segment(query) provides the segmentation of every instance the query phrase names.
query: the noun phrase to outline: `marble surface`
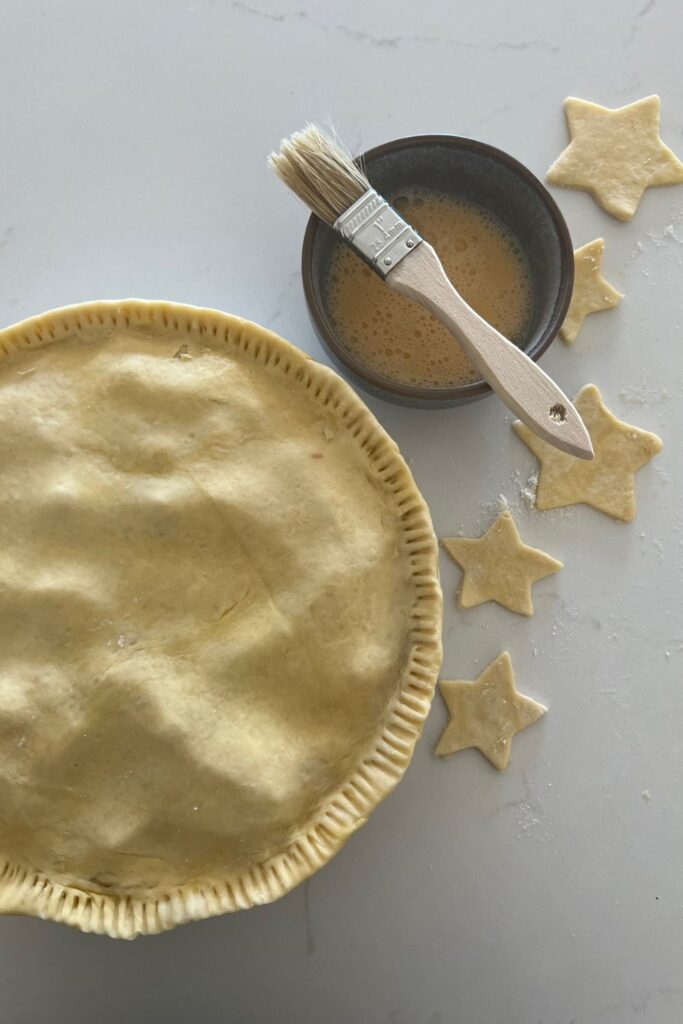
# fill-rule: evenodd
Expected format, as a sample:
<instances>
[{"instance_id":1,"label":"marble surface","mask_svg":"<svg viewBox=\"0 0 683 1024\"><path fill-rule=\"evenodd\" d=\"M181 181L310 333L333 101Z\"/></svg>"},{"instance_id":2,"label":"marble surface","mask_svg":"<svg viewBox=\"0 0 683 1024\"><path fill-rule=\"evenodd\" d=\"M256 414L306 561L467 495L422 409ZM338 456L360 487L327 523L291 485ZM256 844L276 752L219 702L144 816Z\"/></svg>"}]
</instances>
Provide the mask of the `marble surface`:
<instances>
[{"instance_id":1,"label":"marble surface","mask_svg":"<svg viewBox=\"0 0 683 1024\"><path fill-rule=\"evenodd\" d=\"M401 446L432 509L437 533L478 532L488 524L500 494L509 499L525 539L565 561L565 570L535 586L536 616L528 622L493 606L458 613L454 601L458 571L445 561L445 676L471 677L504 647L511 652L520 688L551 708L544 719L515 739L510 769L499 776L475 750L438 763L430 754L446 718L438 697L404 782L328 867L276 905L125 944L24 918L0 920L0 1014L3 1024L62 1022L379 1024L673 1024L683 1018L683 814L680 792L683 751L682 509L683 359L681 284L683 273L683 187L648 192L631 224L606 216L585 193L555 192L577 245L602 234L606 240L605 275L626 296L618 310L590 318L573 349L556 342L542 362L569 392L594 380L617 415L663 435L666 449L638 475L638 519L622 526L586 508L540 514L530 508L527 491L534 460L509 429L509 415L493 398L467 409L430 413L370 404ZM614 107L658 91L663 99L663 139L683 155L683 97L680 87L681 5L675 0L446 3L225 0L5 0L0 37L0 320L6 324L57 305L99 297L165 297L224 309L260 321L323 360L305 312L298 265L305 215L265 167L265 156L285 133L330 114L350 146L361 149L415 131L466 134L503 147L541 175L567 141L561 101L570 93Z\"/></svg>"}]
</instances>

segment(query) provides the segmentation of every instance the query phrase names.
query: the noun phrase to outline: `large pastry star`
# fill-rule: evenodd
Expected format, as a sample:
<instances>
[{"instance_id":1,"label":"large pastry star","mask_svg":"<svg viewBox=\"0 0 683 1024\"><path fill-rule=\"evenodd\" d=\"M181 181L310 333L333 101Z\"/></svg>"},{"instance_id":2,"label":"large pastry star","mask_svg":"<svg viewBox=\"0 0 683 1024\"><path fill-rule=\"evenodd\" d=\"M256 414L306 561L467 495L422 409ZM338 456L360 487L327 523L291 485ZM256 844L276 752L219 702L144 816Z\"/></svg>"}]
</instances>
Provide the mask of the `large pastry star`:
<instances>
[{"instance_id":1,"label":"large pastry star","mask_svg":"<svg viewBox=\"0 0 683 1024\"><path fill-rule=\"evenodd\" d=\"M504 511L480 538L444 538L442 542L447 552L464 572L459 593L459 607L469 608L492 600L514 612L529 616L533 614L531 587L533 583L562 568L562 563L541 551L523 543L510 512Z\"/></svg>"},{"instance_id":2,"label":"large pastry star","mask_svg":"<svg viewBox=\"0 0 683 1024\"><path fill-rule=\"evenodd\" d=\"M616 306L622 295L609 284L601 274L602 259L604 251L604 240L599 238L582 246L574 251L574 283L570 305L565 319L560 329L560 335L565 342L572 343L576 338L585 318L589 314Z\"/></svg>"},{"instance_id":3,"label":"large pastry star","mask_svg":"<svg viewBox=\"0 0 683 1024\"><path fill-rule=\"evenodd\" d=\"M498 658L488 665L475 681L451 680L440 681L439 688L450 715L450 720L435 749L437 756L445 756L466 748L475 747L499 770L504 770L509 762L512 737L519 731L532 723L547 711L546 707L517 691L509 653L503 652Z\"/></svg>"},{"instance_id":4,"label":"large pastry star","mask_svg":"<svg viewBox=\"0 0 683 1024\"><path fill-rule=\"evenodd\" d=\"M660 113L660 98L654 95L615 110L577 98L567 98L564 105L571 139L570 143L548 171L547 180L554 184L588 190L607 212L622 220L631 220L645 189L649 187L683 182L683 165L659 137Z\"/></svg>"},{"instance_id":5,"label":"large pastry star","mask_svg":"<svg viewBox=\"0 0 683 1024\"><path fill-rule=\"evenodd\" d=\"M519 421L513 422L513 429L536 456L540 464L539 478L536 493L536 507L543 510L584 503L619 520L631 521L635 514L634 473L662 449L662 441L657 435L637 428L617 419L606 407L596 386L590 384L583 387L573 402L588 428L595 454L593 460L587 461L565 454L541 440Z\"/></svg>"}]
</instances>

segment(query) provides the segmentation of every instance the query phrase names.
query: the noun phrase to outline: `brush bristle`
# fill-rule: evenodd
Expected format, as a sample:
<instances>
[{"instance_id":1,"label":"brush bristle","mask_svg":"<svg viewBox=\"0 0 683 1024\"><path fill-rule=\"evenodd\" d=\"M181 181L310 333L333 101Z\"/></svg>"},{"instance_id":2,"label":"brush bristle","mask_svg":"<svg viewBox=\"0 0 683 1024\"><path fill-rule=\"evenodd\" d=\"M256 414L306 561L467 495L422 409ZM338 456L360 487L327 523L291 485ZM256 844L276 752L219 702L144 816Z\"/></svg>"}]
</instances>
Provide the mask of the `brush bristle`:
<instances>
[{"instance_id":1,"label":"brush bristle","mask_svg":"<svg viewBox=\"0 0 683 1024\"><path fill-rule=\"evenodd\" d=\"M280 153L271 153L269 163L281 180L323 220L331 224L362 195L371 187L368 180L352 159L349 153L334 139L314 125L309 124L305 129L296 133L281 143Z\"/></svg>"}]
</instances>

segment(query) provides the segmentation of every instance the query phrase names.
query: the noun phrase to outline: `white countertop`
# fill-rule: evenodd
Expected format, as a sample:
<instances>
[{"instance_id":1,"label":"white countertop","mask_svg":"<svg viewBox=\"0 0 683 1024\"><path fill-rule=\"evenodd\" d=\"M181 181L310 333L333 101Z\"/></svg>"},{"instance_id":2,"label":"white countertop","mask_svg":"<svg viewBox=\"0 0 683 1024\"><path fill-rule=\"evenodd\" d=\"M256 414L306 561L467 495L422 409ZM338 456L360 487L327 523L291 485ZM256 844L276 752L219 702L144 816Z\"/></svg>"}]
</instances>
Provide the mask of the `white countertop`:
<instances>
[{"instance_id":1,"label":"white countertop","mask_svg":"<svg viewBox=\"0 0 683 1024\"><path fill-rule=\"evenodd\" d=\"M500 649L510 649L520 689L550 706L549 715L514 739L511 767L501 776L475 750L438 762L430 754L447 716L438 695L412 764L402 784L323 872L273 906L176 929L159 937L119 943L31 919L0 919L0 1018L4 1024L55 1022L381 1024L675 1024L683 1018L683 614L683 483L680 470L683 429L683 187L648 191L631 224L612 220L583 192L555 191L577 246L601 234L606 239L605 276L626 296L618 310L590 317L572 349L557 341L542 362L569 393L592 380L617 415L663 436L665 451L637 475L638 518L623 526L585 507L543 514L531 509L523 493L536 462L510 430L508 412L493 398L464 409L430 414L369 402L405 454L432 509L437 534L482 532L501 493L508 498L525 539L565 561L565 570L535 586L536 615L529 622L491 605L461 613L455 608L456 568L444 561L446 677L472 678ZM325 359L307 319L298 267L305 214L265 167L267 151L307 120L333 116L342 136L355 150L411 133L443 132L473 136L504 148L541 176L567 142L561 101L569 93L613 107L660 92L663 139L683 156L682 9L677 0L452 3L432 0L359 3L301 0L60 0L4 0L0 37L0 322L6 324L57 305L101 297L161 297L225 309L268 325L318 358Z\"/></svg>"}]
</instances>

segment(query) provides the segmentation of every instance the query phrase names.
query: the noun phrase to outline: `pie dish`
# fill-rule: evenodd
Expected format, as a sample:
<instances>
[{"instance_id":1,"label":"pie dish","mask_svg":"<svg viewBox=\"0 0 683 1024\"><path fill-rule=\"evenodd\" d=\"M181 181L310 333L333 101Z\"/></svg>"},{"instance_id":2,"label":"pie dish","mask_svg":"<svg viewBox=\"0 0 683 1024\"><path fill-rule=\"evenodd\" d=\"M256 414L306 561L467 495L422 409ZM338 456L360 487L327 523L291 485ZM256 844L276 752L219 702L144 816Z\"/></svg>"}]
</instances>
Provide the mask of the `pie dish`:
<instances>
[{"instance_id":1,"label":"pie dish","mask_svg":"<svg viewBox=\"0 0 683 1024\"><path fill-rule=\"evenodd\" d=\"M184 922L265 903L282 895L327 862L403 775L429 709L441 657L441 604L437 549L428 510L397 448L347 383L269 331L228 314L175 304L134 300L92 303L51 311L0 333L0 912L31 914L120 938L159 932Z\"/></svg>"}]
</instances>

